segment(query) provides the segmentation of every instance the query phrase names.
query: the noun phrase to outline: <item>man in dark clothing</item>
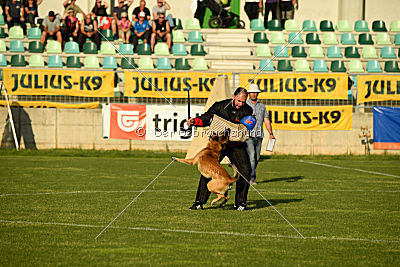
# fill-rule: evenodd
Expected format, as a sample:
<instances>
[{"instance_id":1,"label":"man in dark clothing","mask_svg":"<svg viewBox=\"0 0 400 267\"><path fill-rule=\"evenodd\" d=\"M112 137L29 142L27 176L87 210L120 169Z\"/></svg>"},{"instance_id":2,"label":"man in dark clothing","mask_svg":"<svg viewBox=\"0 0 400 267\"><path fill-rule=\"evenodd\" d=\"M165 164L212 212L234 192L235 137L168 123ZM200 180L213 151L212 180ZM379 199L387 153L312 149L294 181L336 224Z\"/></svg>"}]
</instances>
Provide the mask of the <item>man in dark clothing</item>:
<instances>
[{"instance_id":1,"label":"man in dark clothing","mask_svg":"<svg viewBox=\"0 0 400 267\"><path fill-rule=\"evenodd\" d=\"M264 26L266 30L268 27L268 20L269 14L271 11L272 15L272 20L278 19L277 18L277 4L278 6L277 0L267 0L265 1L264 14Z\"/></svg>"},{"instance_id":2,"label":"man in dark clothing","mask_svg":"<svg viewBox=\"0 0 400 267\"><path fill-rule=\"evenodd\" d=\"M154 51L154 47L158 39L159 40L166 41L168 46L169 50L171 50L171 36L169 23L165 20L165 14L163 13L159 13L158 16L157 20L154 20L153 23L152 30L153 32L151 36L151 49L153 53Z\"/></svg>"},{"instance_id":3,"label":"man in dark clothing","mask_svg":"<svg viewBox=\"0 0 400 267\"><path fill-rule=\"evenodd\" d=\"M150 21L151 19L151 15L150 11L146 6L146 2L145 0L141 0L139 6L134 9L132 13L132 23L139 21L139 16L140 12L144 12L145 14L145 20Z\"/></svg>"},{"instance_id":4,"label":"man in dark clothing","mask_svg":"<svg viewBox=\"0 0 400 267\"><path fill-rule=\"evenodd\" d=\"M224 119L237 124L244 118L253 114L253 110L246 102L247 96L247 92L244 88L238 87L234 93L232 99L228 99L214 103L203 115L195 118L189 118L186 124L201 127L209 126L214 114ZM222 153L221 161L226 155L232 164L236 166L240 175L236 183L236 192L234 209L239 210L249 210L246 205L249 186L249 180L251 169L249 157L246 149L247 147L245 142L236 142L230 141L225 149ZM194 210L202 209L204 204L206 203L210 195L210 192L207 187L207 183L212 179L202 176L201 175L195 202L190 208Z\"/></svg>"},{"instance_id":5,"label":"man in dark clothing","mask_svg":"<svg viewBox=\"0 0 400 267\"><path fill-rule=\"evenodd\" d=\"M9 0L6 5L5 10L6 17L8 28L9 29L14 26L15 22L16 23L20 24L23 30L24 34L26 34L26 28L23 5L21 1L13 0Z\"/></svg>"}]
</instances>

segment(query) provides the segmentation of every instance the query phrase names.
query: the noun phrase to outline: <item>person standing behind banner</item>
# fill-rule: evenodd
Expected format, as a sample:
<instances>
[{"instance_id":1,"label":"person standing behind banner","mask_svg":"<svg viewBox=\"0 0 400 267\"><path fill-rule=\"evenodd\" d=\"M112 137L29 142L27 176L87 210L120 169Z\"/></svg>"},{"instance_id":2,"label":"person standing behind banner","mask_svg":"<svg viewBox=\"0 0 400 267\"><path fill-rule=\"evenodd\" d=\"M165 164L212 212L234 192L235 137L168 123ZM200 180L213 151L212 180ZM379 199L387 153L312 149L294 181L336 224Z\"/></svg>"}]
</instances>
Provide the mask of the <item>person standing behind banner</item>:
<instances>
[{"instance_id":1,"label":"person standing behind banner","mask_svg":"<svg viewBox=\"0 0 400 267\"><path fill-rule=\"evenodd\" d=\"M262 0L246 0L245 3L244 9L250 21L254 19L258 19L259 13L262 8Z\"/></svg>"},{"instance_id":2,"label":"person standing behind banner","mask_svg":"<svg viewBox=\"0 0 400 267\"><path fill-rule=\"evenodd\" d=\"M272 16L272 20L277 19L277 8L278 4L277 0L267 0L265 1L264 14L264 26L266 30L268 27L268 19L270 11L271 11Z\"/></svg>"},{"instance_id":3,"label":"person standing behind banner","mask_svg":"<svg viewBox=\"0 0 400 267\"><path fill-rule=\"evenodd\" d=\"M271 124L265 105L258 100L258 94L261 92L256 84L251 84L248 91L249 99L245 102L253 108L253 115L256 119L256 125L250 133L250 138L246 141L247 145L247 151L249 155L251 168L250 183L252 185L256 184L256 168L260 159L261 147L264 136L263 127L263 122L266 126L266 128L269 133L270 139L275 139L273 133Z\"/></svg>"},{"instance_id":4,"label":"person standing behind banner","mask_svg":"<svg viewBox=\"0 0 400 267\"><path fill-rule=\"evenodd\" d=\"M283 28L285 24L285 22L286 20L295 18L294 17L294 8L297 2L297 0L280 0L280 4L281 20L281 24Z\"/></svg>"}]
</instances>

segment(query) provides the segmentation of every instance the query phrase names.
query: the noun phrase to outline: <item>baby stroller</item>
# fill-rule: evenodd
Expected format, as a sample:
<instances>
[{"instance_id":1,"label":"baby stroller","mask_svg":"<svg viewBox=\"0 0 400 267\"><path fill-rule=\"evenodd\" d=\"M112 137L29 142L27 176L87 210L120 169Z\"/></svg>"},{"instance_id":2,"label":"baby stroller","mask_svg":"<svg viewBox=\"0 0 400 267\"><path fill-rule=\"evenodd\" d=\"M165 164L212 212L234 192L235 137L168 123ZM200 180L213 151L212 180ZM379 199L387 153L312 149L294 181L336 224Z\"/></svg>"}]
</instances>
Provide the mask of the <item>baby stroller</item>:
<instances>
[{"instance_id":1,"label":"baby stroller","mask_svg":"<svg viewBox=\"0 0 400 267\"><path fill-rule=\"evenodd\" d=\"M241 20L240 21L240 16L230 11L230 9L229 0L204 0L203 3L204 6L209 8L212 11L214 16L213 16L209 19L209 23L210 28L227 28L232 22L236 17L236 22L235 24L236 28L241 28L241 29L245 28L245 22Z\"/></svg>"}]
</instances>

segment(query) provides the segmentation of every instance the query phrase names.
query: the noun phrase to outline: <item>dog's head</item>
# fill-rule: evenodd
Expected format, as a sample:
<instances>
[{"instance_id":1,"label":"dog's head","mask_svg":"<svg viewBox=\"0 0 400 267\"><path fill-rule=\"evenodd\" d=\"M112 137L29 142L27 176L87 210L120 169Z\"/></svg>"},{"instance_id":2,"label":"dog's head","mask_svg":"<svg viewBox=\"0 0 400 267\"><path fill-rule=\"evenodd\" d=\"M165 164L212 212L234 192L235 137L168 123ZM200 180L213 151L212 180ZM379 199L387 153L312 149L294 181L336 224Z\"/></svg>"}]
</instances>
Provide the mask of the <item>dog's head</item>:
<instances>
[{"instance_id":1,"label":"dog's head","mask_svg":"<svg viewBox=\"0 0 400 267\"><path fill-rule=\"evenodd\" d=\"M221 134L213 133L210 135L209 144L211 146L212 146L219 151L220 151L225 148L226 144L228 143L229 139L230 130L228 129Z\"/></svg>"}]
</instances>

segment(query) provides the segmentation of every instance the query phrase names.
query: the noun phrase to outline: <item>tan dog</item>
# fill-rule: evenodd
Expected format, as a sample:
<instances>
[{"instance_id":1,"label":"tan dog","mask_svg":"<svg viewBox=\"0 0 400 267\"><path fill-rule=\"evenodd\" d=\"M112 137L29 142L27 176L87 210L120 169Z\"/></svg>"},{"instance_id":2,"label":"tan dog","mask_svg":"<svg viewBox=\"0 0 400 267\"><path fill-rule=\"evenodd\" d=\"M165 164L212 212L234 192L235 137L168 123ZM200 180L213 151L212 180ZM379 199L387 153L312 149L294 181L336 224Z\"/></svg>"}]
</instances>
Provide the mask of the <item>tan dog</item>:
<instances>
[{"instance_id":1,"label":"tan dog","mask_svg":"<svg viewBox=\"0 0 400 267\"><path fill-rule=\"evenodd\" d=\"M207 185L209 191L218 195L219 196L210 203L213 205L220 200L224 198L224 200L221 204L223 207L229 199L228 193L227 193L229 185L236 182L237 178L231 177L219 161L221 157L222 151L226 145L228 141L228 136L224 135L222 136L213 136L208 143L206 148L202 149L199 153L196 154L194 158L190 159L181 159L173 157L173 161L174 160L191 165L198 164L198 169L203 176L207 178L213 178ZM237 177L237 172L236 167L232 165L234 172L234 176Z\"/></svg>"}]
</instances>

